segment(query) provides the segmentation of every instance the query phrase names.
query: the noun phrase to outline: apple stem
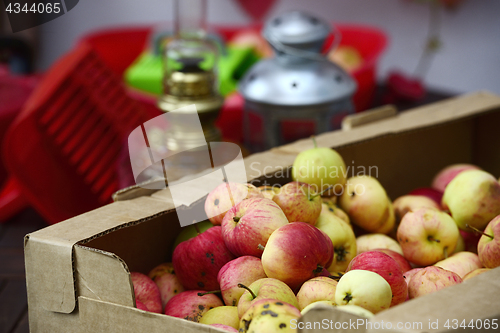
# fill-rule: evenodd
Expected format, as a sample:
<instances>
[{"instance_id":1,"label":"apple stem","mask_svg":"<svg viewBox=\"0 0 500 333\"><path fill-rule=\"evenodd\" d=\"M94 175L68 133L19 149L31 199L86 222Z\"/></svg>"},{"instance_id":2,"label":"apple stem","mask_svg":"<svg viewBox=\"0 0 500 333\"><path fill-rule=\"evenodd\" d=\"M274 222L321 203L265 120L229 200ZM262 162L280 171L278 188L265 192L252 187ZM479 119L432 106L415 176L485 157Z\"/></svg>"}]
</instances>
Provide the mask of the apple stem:
<instances>
[{"instance_id":1,"label":"apple stem","mask_svg":"<svg viewBox=\"0 0 500 333\"><path fill-rule=\"evenodd\" d=\"M203 296L209 294L214 294L219 293L222 291L220 290L214 290L216 291L212 291L201 293L196 294L199 296Z\"/></svg>"},{"instance_id":2,"label":"apple stem","mask_svg":"<svg viewBox=\"0 0 500 333\"><path fill-rule=\"evenodd\" d=\"M317 144L316 139L314 135L312 135L311 138L313 140L314 148L317 148Z\"/></svg>"},{"instance_id":3,"label":"apple stem","mask_svg":"<svg viewBox=\"0 0 500 333\"><path fill-rule=\"evenodd\" d=\"M236 285L240 288L246 289L251 294L254 300L257 297L253 291L248 287L240 283L239 283Z\"/></svg>"},{"instance_id":4,"label":"apple stem","mask_svg":"<svg viewBox=\"0 0 500 333\"><path fill-rule=\"evenodd\" d=\"M194 227L198 235L201 233L199 229L199 228L195 222Z\"/></svg>"},{"instance_id":5,"label":"apple stem","mask_svg":"<svg viewBox=\"0 0 500 333\"><path fill-rule=\"evenodd\" d=\"M433 236L429 236L428 239L430 241L434 241L438 243L440 243L440 240L434 238Z\"/></svg>"},{"instance_id":6,"label":"apple stem","mask_svg":"<svg viewBox=\"0 0 500 333\"><path fill-rule=\"evenodd\" d=\"M332 185L330 186L324 190L319 193L316 194L310 197L309 198L310 201L319 196L321 196L321 195L334 187L334 185Z\"/></svg>"},{"instance_id":7,"label":"apple stem","mask_svg":"<svg viewBox=\"0 0 500 333\"><path fill-rule=\"evenodd\" d=\"M318 274L322 272L323 270L323 266L322 266L318 264L316 269L314 270L313 271L314 274Z\"/></svg>"},{"instance_id":8,"label":"apple stem","mask_svg":"<svg viewBox=\"0 0 500 333\"><path fill-rule=\"evenodd\" d=\"M257 248L263 251L265 248L265 247L260 244L259 243L257 247L259 247Z\"/></svg>"},{"instance_id":9,"label":"apple stem","mask_svg":"<svg viewBox=\"0 0 500 333\"><path fill-rule=\"evenodd\" d=\"M449 247L444 247L443 251L444 253L444 258L447 259L448 257L448 252L447 248Z\"/></svg>"},{"instance_id":10,"label":"apple stem","mask_svg":"<svg viewBox=\"0 0 500 333\"><path fill-rule=\"evenodd\" d=\"M474 227L467 224L465 226L468 228L472 229L474 232L479 233L492 239L494 239L494 237Z\"/></svg>"}]
</instances>

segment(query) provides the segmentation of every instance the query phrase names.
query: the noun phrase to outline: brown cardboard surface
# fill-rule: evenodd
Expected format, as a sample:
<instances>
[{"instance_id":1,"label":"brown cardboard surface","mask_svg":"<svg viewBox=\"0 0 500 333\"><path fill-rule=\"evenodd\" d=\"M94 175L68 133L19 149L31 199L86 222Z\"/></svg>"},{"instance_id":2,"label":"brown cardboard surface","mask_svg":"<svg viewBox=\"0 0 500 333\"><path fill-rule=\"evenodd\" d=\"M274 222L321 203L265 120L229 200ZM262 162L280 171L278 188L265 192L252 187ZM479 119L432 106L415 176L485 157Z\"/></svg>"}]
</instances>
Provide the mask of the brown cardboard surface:
<instances>
[{"instance_id":1,"label":"brown cardboard surface","mask_svg":"<svg viewBox=\"0 0 500 333\"><path fill-rule=\"evenodd\" d=\"M172 242L180 230L173 202L168 189L157 191L145 191L133 186L115 195L116 202L28 235L25 242L25 250L30 326L32 332L95 332L99 333L149 331L211 332L209 328L166 316L147 313L131 308L135 301L128 271L140 271L146 273L157 264L170 260ZM451 163L464 162L477 163L488 171L500 175L500 138L496 129L500 121L500 97L485 93L477 93L430 105L383 120L359 126L347 131L327 133L317 137L318 146L335 147L345 159L347 166L366 167L378 166L378 177L392 198L428 183L439 169ZM500 316L500 297L490 290L499 290L500 271L496 270L461 285L404 304L381 313L377 317L391 322L404 319L423 319L431 315L443 318L451 313L462 318L479 318ZM311 140L302 140L295 143L250 156L245 161L248 179L261 186L264 181L283 184L290 180L288 171L298 152L311 148ZM197 204L203 204L204 193L200 192ZM465 308L463 301L474 305ZM330 319L339 314L327 314Z\"/></svg>"},{"instance_id":2,"label":"brown cardboard surface","mask_svg":"<svg viewBox=\"0 0 500 333\"><path fill-rule=\"evenodd\" d=\"M168 332L189 333L224 333L224 331L212 326L200 324L177 318L149 312L130 307L123 306L107 302L81 297L79 299L81 332L91 332L122 333L127 332L162 333Z\"/></svg>"}]
</instances>

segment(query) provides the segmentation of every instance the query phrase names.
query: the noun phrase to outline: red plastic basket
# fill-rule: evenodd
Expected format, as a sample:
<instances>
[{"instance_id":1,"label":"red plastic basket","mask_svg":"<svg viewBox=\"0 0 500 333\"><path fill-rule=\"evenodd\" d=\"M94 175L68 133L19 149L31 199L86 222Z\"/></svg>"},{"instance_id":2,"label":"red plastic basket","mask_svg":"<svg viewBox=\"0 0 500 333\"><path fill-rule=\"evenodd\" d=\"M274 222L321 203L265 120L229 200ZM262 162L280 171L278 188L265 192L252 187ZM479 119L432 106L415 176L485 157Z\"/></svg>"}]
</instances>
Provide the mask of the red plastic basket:
<instances>
[{"instance_id":1,"label":"red plastic basket","mask_svg":"<svg viewBox=\"0 0 500 333\"><path fill-rule=\"evenodd\" d=\"M46 74L24 107L23 111L11 126L5 137L3 155L8 170L13 179L3 191L1 198L11 198L11 204L0 207L0 215L3 221L19 209L23 197L50 223L55 223L96 208L111 201L111 194L119 189L116 171L119 154L130 132L149 118L137 102L127 96L120 78L102 62L98 55L86 43L81 45L60 59Z\"/></svg>"}]
</instances>

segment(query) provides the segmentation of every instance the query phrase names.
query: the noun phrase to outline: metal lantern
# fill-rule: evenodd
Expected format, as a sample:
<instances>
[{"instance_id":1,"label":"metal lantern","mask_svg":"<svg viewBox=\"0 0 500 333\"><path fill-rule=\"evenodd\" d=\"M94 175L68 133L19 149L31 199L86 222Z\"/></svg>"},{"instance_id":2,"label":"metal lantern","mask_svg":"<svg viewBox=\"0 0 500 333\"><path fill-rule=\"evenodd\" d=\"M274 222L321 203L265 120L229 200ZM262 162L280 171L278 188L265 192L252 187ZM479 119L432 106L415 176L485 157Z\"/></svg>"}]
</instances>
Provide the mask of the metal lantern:
<instances>
[{"instance_id":1,"label":"metal lantern","mask_svg":"<svg viewBox=\"0 0 500 333\"><path fill-rule=\"evenodd\" d=\"M244 132L245 144L252 150L268 149L282 144L281 121L285 120L314 121L316 134L339 128L341 116L355 112L351 99L356 89L356 84L350 75L337 65L329 61L321 54L321 50L332 29L328 23L304 12L294 11L278 15L266 22L262 34L275 50L275 57L261 61L252 67L241 80L239 90L245 100L244 115ZM250 133L257 133L250 128L249 113L255 113L261 116L263 123L263 141L258 148ZM338 43L341 37L337 35L334 41Z\"/></svg>"}]
</instances>

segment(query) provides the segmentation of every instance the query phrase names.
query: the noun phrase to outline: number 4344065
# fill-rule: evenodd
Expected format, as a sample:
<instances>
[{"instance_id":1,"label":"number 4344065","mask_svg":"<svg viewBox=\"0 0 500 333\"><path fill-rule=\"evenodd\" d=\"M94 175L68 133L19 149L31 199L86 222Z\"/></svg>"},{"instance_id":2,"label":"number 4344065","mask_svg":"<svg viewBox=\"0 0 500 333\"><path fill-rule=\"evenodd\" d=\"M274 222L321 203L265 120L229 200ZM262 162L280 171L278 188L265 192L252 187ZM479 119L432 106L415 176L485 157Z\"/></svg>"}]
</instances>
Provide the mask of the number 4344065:
<instances>
[{"instance_id":1,"label":"number 4344065","mask_svg":"<svg viewBox=\"0 0 500 333\"><path fill-rule=\"evenodd\" d=\"M491 329L496 330L499 328L498 319L495 318L490 321L490 319L484 319L470 320L470 323L463 320L460 322L456 319L449 319L445 322L444 327L448 329L458 329L459 327L465 329L469 328L470 329Z\"/></svg>"},{"instance_id":2,"label":"number 4344065","mask_svg":"<svg viewBox=\"0 0 500 333\"><path fill-rule=\"evenodd\" d=\"M15 13L15 14L23 12L26 13L32 12L35 13L56 13L54 14L60 13L61 10L60 3L35 3L30 6L26 3L22 4L23 3L9 3L6 9L6 12L11 13Z\"/></svg>"}]
</instances>

